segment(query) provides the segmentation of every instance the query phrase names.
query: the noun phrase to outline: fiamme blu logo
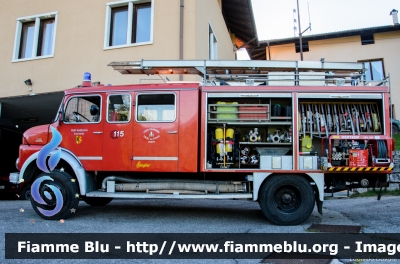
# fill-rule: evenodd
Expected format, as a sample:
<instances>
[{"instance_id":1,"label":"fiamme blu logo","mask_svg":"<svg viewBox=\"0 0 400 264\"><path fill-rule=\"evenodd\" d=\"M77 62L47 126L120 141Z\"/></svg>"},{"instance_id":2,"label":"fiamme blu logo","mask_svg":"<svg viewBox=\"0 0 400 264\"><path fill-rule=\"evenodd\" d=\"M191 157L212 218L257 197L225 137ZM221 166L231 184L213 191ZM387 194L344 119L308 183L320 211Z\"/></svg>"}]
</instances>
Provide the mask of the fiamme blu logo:
<instances>
[{"instance_id":1,"label":"fiamme blu logo","mask_svg":"<svg viewBox=\"0 0 400 264\"><path fill-rule=\"evenodd\" d=\"M60 212L63 206L64 201L63 196L60 190L56 184L50 184L55 181L51 176L51 172L57 165L60 160L61 156L61 149L57 146L59 146L62 140L62 136L54 127L50 126L52 137L51 141L47 144L40 150L36 161L38 168L49 175L44 175L40 177L35 180L31 187L31 198L38 204L43 206L37 206L37 209L44 215L49 217L54 215Z\"/></svg>"}]
</instances>

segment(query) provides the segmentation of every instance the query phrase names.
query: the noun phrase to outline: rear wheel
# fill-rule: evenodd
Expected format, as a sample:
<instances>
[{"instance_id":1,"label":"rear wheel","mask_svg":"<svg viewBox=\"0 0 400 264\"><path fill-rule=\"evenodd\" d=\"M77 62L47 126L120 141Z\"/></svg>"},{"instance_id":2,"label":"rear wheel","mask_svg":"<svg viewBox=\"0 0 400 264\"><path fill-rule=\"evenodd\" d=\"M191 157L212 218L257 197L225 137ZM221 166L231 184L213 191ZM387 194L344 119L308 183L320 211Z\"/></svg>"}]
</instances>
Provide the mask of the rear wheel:
<instances>
[{"instance_id":1,"label":"rear wheel","mask_svg":"<svg viewBox=\"0 0 400 264\"><path fill-rule=\"evenodd\" d=\"M114 198L102 197L83 197L82 199L88 204L92 206L104 206L111 202L113 199Z\"/></svg>"},{"instance_id":2,"label":"rear wheel","mask_svg":"<svg viewBox=\"0 0 400 264\"><path fill-rule=\"evenodd\" d=\"M72 176L65 172L55 170L49 173L42 173L36 178L31 187L31 204L38 215L47 220L59 220L68 218L77 209L79 201L79 191L78 186L75 180Z\"/></svg>"},{"instance_id":3,"label":"rear wheel","mask_svg":"<svg viewBox=\"0 0 400 264\"><path fill-rule=\"evenodd\" d=\"M313 210L315 202L314 190L310 184L304 177L297 175L284 175L280 176L273 176L266 181L261 187L259 193L259 201L262 212L273 224L280 225L296 225L301 223L308 219Z\"/></svg>"},{"instance_id":4,"label":"rear wheel","mask_svg":"<svg viewBox=\"0 0 400 264\"><path fill-rule=\"evenodd\" d=\"M392 134L396 134L399 133L399 128L397 126L393 125L392 126Z\"/></svg>"}]
</instances>

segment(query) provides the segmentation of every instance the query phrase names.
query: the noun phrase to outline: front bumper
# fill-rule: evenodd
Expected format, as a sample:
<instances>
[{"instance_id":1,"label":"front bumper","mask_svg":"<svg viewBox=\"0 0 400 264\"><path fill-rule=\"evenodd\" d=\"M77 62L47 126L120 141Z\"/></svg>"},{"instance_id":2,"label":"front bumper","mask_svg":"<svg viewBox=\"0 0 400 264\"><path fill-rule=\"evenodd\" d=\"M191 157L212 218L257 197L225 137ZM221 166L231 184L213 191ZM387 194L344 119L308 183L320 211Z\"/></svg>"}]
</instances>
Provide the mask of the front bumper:
<instances>
[{"instance_id":1,"label":"front bumper","mask_svg":"<svg viewBox=\"0 0 400 264\"><path fill-rule=\"evenodd\" d=\"M0 194L8 194L6 193L13 194L18 194L23 186L19 182L19 173L16 175L11 176L14 173L11 173L10 176L2 176L0 178Z\"/></svg>"}]
</instances>

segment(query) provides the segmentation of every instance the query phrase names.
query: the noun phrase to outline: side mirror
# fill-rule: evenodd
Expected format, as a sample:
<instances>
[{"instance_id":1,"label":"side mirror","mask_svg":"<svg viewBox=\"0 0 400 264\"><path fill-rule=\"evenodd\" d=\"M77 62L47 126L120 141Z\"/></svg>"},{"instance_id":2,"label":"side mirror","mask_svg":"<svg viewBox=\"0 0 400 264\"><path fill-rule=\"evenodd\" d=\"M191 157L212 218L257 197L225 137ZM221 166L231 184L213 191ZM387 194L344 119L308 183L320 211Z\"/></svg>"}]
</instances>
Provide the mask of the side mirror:
<instances>
[{"instance_id":1,"label":"side mirror","mask_svg":"<svg viewBox=\"0 0 400 264\"><path fill-rule=\"evenodd\" d=\"M90 114L93 116L98 115L99 111L99 107L96 105L91 105L90 110Z\"/></svg>"}]
</instances>

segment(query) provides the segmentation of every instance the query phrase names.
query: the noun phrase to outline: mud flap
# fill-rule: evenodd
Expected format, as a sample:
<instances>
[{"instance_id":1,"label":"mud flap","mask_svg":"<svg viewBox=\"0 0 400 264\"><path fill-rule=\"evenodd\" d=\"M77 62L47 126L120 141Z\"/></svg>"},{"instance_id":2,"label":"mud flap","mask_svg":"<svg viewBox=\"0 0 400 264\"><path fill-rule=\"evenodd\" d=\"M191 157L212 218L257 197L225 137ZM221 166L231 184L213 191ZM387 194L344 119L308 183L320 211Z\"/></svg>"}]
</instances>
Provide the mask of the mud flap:
<instances>
[{"instance_id":1,"label":"mud flap","mask_svg":"<svg viewBox=\"0 0 400 264\"><path fill-rule=\"evenodd\" d=\"M321 215L322 216L323 214L322 209L323 205L323 201L320 201L319 197L320 196L316 195L316 203L318 211Z\"/></svg>"}]
</instances>

